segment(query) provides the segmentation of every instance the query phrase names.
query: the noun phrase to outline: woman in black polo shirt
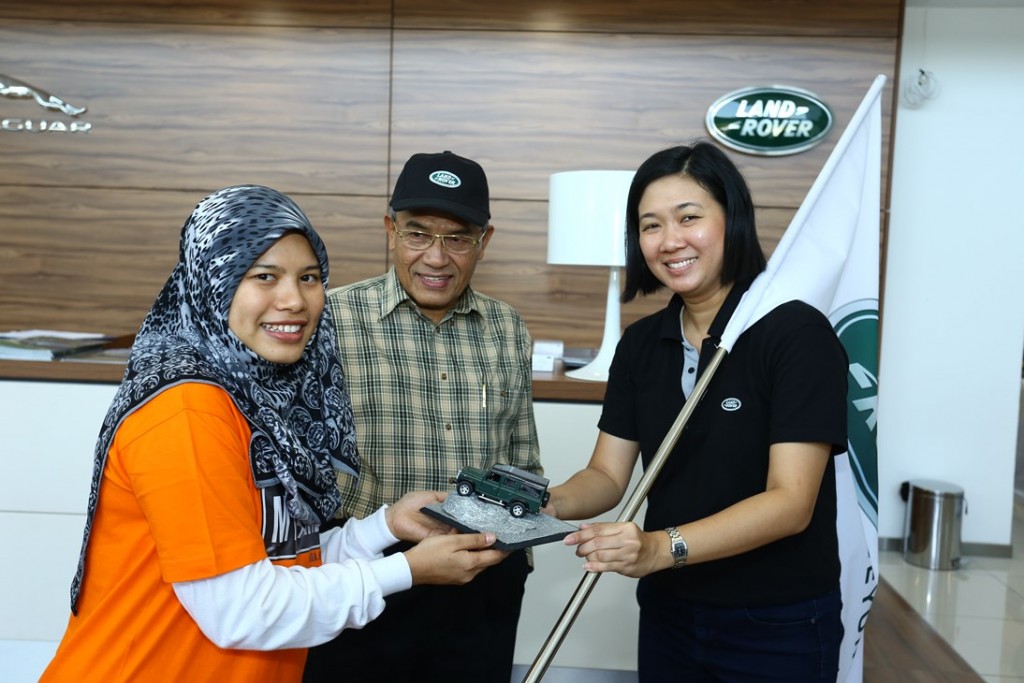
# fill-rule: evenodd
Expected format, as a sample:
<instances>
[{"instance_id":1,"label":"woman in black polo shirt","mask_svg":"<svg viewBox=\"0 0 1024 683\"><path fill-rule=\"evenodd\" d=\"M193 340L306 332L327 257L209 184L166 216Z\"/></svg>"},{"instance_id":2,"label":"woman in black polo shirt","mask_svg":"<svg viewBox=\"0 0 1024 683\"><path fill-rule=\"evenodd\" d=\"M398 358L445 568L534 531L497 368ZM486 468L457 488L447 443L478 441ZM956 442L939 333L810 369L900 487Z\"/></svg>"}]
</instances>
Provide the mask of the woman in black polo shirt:
<instances>
[{"instance_id":1,"label":"woman in black polo shirt","mask_svg":"<svg viewBox=\"0 0 1024 683\"><path fill-rule=\"evenodd\" d=\"M835 681L842 637L834 458L846 449L847 358L827 318L808 304L795 301L778 306L745 331L725 358L650 491L644 525L609 523L588 525L566 538L591 572L611 571L640 579L637 592L640 607L639 668L640 681ZM613 508L625 494L638 454L647 466L706 366L739 299L766 264L755 230L753 205L745 180L730 159L714 145L704 142L659 151L644 162L635 175L627 200L625 301L666 288L674 294L665 309L626 328L612 363L595 448L589 465L552 491L551 506L560 519L587 519Z\"/></svg>"}]
</instances>

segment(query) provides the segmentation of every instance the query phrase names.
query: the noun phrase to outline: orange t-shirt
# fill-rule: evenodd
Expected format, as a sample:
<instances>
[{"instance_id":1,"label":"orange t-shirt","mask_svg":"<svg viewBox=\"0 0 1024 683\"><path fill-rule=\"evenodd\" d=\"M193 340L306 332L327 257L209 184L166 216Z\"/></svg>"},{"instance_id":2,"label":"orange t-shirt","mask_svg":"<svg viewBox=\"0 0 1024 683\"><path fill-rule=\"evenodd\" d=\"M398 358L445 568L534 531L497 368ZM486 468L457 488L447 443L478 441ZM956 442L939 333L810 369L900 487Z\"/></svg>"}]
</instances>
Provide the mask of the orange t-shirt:
<instances>
[{"instance_id":1,"label":"orange t-shirt","mask_svg":"<svg viewBox=\"0 0 1024 683\"><path fill-rule=\"evenodd\" d=\"M251 429L223 388L188 382L165 390L126 418L117 430L104 471L77 616L72 616L54 658L40 680L78 683L127 681L153 683L164 681L301 681L307 649L267 651L221 649L206 638L178 600L170 583L214 577L269 557L275 564L320 566L319 530L297 526L281 512L283 492L280 486L257 490L252 476L248 450Z\"/></svg>"}]
</instances>

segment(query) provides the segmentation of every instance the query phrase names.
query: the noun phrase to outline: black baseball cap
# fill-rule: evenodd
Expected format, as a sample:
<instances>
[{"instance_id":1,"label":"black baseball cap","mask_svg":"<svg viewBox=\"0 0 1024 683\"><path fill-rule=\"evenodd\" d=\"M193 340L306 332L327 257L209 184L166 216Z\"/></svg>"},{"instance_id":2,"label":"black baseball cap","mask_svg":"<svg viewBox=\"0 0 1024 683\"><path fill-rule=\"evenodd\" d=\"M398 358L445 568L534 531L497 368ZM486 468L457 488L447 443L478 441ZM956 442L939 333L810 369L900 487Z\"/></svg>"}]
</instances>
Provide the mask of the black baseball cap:
<instances>
[{"instance_id":1,"label":"black baseball cap","mask_svg":"<svg viewBox=\"0 0 1024 683\"><path fill-rule=\"evenodd\" d=\"M484 171L477 162L457 155L450 151L438 153L418 153L410 157L396 181L390 204L394 211L436 209L448 212L476 226L487 226L490 218L488 182Z\"/></svg>"}]
</instances>

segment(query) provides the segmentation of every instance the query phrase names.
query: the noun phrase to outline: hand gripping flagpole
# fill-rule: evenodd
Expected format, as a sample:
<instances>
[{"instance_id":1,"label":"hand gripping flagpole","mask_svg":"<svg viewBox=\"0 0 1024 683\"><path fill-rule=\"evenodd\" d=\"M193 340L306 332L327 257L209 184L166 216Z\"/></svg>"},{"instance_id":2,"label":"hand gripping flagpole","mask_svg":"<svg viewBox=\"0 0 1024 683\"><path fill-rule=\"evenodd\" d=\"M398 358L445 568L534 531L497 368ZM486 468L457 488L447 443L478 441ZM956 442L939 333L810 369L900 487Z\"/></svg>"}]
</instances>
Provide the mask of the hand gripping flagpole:
<instances>
[{"instance_id":1,"label":"hand gripping flagpole","mask_svg":"<svg viewBox=\"0 0 1024 683\"><path fill-rule=\"evenodd\" d=\"M857 133L885 83L886 77L879 75L875 80L851 120L770 259L766 270L754 280L727 324L716 352L696 383L694 389L658 449L617 519L619 523L632 521L678 440L692 413L699 403L717 369L741 333L776 306L795 297L786 285L769 290L776 274L787 261L786 257L803 224ZM540 681L601 574L588 572L584 575L526 675L522 683L536 683ZM803 270L795 265L786 270ZM807 301L820 308L817 300ZM824 278L829 282L839 278ZM816 293L807 298L816 299Z\"/></svg>"}]
</instances>

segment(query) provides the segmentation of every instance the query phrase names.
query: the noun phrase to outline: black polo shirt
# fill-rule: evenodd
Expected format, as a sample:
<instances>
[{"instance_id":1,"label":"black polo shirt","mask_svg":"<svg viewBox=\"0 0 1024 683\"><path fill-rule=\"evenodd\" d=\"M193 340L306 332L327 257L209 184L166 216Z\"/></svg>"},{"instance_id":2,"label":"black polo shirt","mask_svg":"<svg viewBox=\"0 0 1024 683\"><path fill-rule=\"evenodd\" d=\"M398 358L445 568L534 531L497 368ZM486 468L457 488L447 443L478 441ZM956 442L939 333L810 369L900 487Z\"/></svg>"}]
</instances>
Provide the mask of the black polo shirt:
<instances>
[{"instance_id":1,"label":"black polo shirt","mask_svg":"<svg viewBox=\"0 0 1024 683\"><path fill-rule=\"evenodd\" d=\"M800 300L779 305L745 331L722 361L648 496L644 530L656 530L701 519L766 489L769 445L782 442L824 442L833 444L832 455L846 451L847 389L848 359L826 316ZM659 572L644 579L691 601L726 606L779 604L813 598L838 587L840 570L835 522L836 508L834 459L829 459L810 524L805 531L735 557ZM666 308L629 326L619 343L611 367L599 428L610 435L640 443L642 462L646 468L685 403L681 387L683 356L680 316L683 301L675 295ZM704 371L745 288L736 285L715 319L701 350L699 373Z\"/></svg>"}]
</instances>

